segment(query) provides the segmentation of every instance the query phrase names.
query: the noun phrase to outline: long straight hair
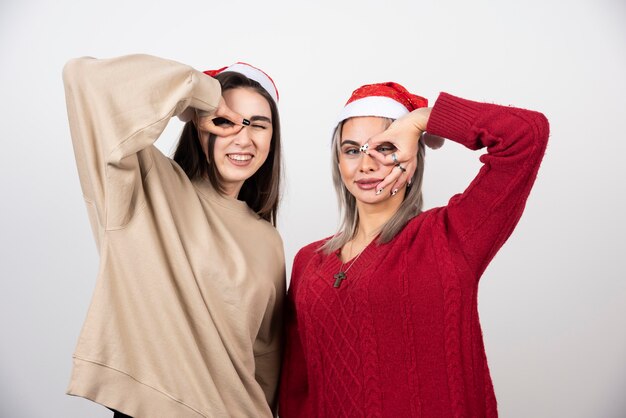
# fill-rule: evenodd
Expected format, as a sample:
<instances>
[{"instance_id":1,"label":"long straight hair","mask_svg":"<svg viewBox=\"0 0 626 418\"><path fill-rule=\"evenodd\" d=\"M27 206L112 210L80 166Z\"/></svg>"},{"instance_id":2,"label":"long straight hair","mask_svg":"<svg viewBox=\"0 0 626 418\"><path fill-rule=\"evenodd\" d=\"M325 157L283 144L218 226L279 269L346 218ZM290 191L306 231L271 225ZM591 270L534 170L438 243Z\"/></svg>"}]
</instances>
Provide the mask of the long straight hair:
<instances>
[{"instance_id":1,"label":"long straight hair","mask_svg":"<svg viewBox=\"0 0 626 418\"><path fill-rule=\"evenodd\" d=\"M337 195L341 219L340 225L337 232L320 248L326 255L338 250L355 237L358 230L359 216L355 198L346 187L342 180L339 168L339 157L343 123L339 123L333 134L332 145L332 174L334 187ZM388 243L402 230L411 219L421 213L423 205L422 184L424 169L425 149L421 139L418 143L417 162L417 168L405 193L403 201L398 209L388 221L381 226L377 240L378 244ZM383 118L392 123L391 119Z\"/></svg>"},{"instance_id":2,"label":"long straight hair","mask_svg":"<svg viewBox=\"0 0 626 418\"><path fill-rule=\"evenodd\" d=\"M276 226L276 222L280 195L281 173L282 169L280 123L277 105L267 91L257 82L239 73L233 72L223 72L214 77L221 83L222 92L237 88L250 88L265 98L270 105L273 130L269 153L265 162L251 177L245 180L239 193L238 199L246 202L248 206L262 218ZM224 194L223 179L215 164L210 163L214 158L215 135L209 135L208 148L208 155L205 155L201 145L197 128L192 120L185 124L175 151L173 158L181 167L190 179L207 178L217 191Z\"/></svg>"}]
</instances>

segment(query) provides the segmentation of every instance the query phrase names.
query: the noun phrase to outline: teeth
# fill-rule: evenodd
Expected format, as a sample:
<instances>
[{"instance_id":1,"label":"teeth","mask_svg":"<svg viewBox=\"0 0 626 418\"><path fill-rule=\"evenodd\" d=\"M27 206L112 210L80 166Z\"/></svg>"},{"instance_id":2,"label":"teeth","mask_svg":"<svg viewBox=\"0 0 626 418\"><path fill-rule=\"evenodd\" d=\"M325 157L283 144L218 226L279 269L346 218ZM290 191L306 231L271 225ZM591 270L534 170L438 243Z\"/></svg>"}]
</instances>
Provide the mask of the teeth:
<instances>
[{"instance_id":1,"label":"teeth","mask_svg":"<svg viewBox=\"0 0 626 418\"><path fill-rule=\"evenodd\" d=\"M247 161L251 159L252 157L251 155L247 154L244 155L240 154L228 154L228 157L231 159L238 161Z\"/></svg>"}]
</instances>

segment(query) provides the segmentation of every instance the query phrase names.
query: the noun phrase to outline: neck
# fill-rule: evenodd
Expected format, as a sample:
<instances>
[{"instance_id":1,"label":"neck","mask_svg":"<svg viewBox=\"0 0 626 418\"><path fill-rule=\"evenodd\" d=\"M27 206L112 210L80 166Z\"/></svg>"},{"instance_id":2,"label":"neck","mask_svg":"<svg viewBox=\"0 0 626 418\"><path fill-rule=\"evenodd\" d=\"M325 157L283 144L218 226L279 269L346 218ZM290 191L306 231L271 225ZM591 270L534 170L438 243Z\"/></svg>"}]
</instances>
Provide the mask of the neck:
<instances>
[{"instance_id":1,"label":"neck","mask_svg":"<svg viewBox=\"0 0 626 418\"><path fill-rule=\"evenodd\" d=\"M225 195L234 199L237 199L241 188L240 186L238 187L229 186L227 185L228 186L223 186L223 188Z\"/></svg>"},{"instance_id":2,"label":"neck","mask_svg":"<svg viewBox=\"0 0 626 418\"><path fill-rule=\"evenodd\" d=\"M341 251L341 257L344 262L351 259L359 254L379 234L382 227L398 210L403 200L406 189L401 189L397 195L382 202L373 204L357 201L357 209L359 217L359 222L355 236L349 241L350 245L344 245Z\"/></svg>"},{"instance_id":3,"label":"neck","mask_svg":"<svg viewBox=\"0 0 626 418\"><path fill-rule=\"evenodd\" d=\"M243 185L243 181L241 182L225 182L221 184L220 183L220 187L223 191L223 194L234 199L237 199L241 189Z\"/></svg>"}]
</instances>

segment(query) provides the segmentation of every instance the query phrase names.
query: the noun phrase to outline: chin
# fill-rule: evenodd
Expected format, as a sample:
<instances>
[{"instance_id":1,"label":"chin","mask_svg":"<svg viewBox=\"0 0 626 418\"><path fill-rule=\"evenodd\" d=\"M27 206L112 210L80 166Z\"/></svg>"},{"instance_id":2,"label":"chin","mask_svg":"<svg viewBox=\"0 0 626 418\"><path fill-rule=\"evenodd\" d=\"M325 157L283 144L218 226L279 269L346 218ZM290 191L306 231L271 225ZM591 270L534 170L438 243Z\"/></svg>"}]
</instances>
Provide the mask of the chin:
<instances>
[{"instance_id":1,"label":"chin","mask_svg":"<svg viewBox=\"0 0 626 418\"><path fill-rule=\"evenodd\" d=\"M239 169L231 167L226 168L228 169L219 170L221 175L225 180L236 182L240 181L244 181L253 176L256 172L258 168L252 167L247 167L244 169Z\"/></svg>"},{"instance_id":2,"label":"chin","mask_svg":"<svg viewBox=\"0 0 626 418\"><path fill-rule=\"evenodd\" d=\"M352 194L358 202L366 204L376 204L385 201L390 197L386 191L387 190L383 190L380 195L376 195L374 191L364 192L360 191L356 193L352 193Z\"/></svg>"},{"instance_id":3,"label":"chin","mask_svg":"<svg viewBox=\"0 0 626 418\"><path fill-rule=\"evenodd\" d=\"M232 175L224 176L225 179L230 182L244 182L250 178L254 175L254 171L250 173L244 173L237 175Z\"/></svg>"}]
</instances>

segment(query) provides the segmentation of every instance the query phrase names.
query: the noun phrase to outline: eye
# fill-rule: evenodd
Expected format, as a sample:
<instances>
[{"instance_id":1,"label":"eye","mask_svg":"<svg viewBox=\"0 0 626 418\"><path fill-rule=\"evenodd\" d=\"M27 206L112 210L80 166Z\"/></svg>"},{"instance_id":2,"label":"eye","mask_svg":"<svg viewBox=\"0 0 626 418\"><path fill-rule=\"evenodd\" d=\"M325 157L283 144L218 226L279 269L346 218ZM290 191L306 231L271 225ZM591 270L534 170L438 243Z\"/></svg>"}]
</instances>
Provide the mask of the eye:
<instances>
[{"instance_id":1,"label":"eye","mask_svg":"<svg viewBox=\"0 0 626 418\"><path fill-rule=\"evenodd\" d=\"M358 148L352 147L348 147L350 148L344 148L342 152L346 155L349 156L356 156L360 155L360 152Z\"/></svg>"},{"instance_id":2,"label":"eye","mask_svg":"<svg viewBox=\"0 0 626 418\"><path fill-rule=\"evenodd\" d=\"M264 130L268 128L266 125L258 124L252 124L251 127L256 130Z\"/></svg>"},{"instance_id":3,"label":"eye","mask_svg":"<svg viewBox=\"0 0 626 418\"><path fill-rule=\"evenodd\" d=\"M232 122L225 118L221 117L217 117L212 120L213 124L217 126L224 127L229 127L234 125Z\"/></svg>"},{"instance_id":4,"label":"eye","mask_svg":"<svg viewBox=\"0 0 626 418\"><path fill-rule=\"evenodd\" d=\"M392 153L398 149L392 144L390 143L383 143L376 148L377 151L383 154L388 154Z\"/></svg>"}]
</instances>

